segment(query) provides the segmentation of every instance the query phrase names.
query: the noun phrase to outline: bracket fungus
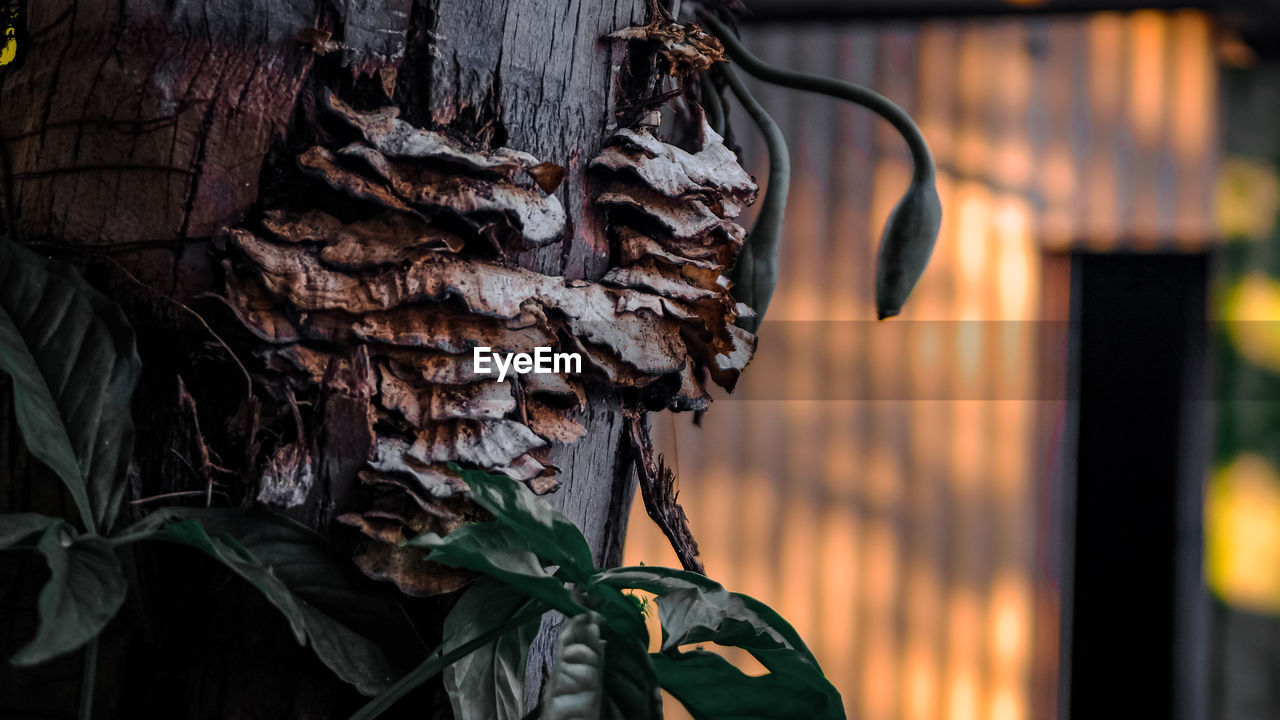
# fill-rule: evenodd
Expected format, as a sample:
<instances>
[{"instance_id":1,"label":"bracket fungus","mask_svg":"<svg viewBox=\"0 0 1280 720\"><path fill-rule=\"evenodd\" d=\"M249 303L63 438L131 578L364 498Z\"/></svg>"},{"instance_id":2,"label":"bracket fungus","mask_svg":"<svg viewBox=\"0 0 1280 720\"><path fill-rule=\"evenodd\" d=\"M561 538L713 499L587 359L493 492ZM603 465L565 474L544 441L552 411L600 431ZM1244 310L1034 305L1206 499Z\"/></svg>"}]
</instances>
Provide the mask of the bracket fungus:
<instances>
[{"instance_id":1,"label":"bracket fungus","mask_svg":"<svg viewBox=\"0 0 1280 720\"><path fill-rule=\"evenodd\" d=\"M329 93L320 107L350 132L332 147L307 147L297 159L304 178L339 193L344 199L322 209L270 209L227 235L226 298L239 321L258 339L259 377L326 409L340 397L351 409L339 418L363 428L351 448L360 491L333 500L333 516L360 535L354 560L371 577L389 580L411 595L427 595L456 589L466 576L424 561L398 541L424 531L443 533L481 516L451 464L503 473L544 494L559 485L547 452L552 444L572 444L584 437L587 388L604 388L629 409L701 410L707 407L706 378L731 391L755 349L755 337L734 324L745 307L734 302L723 273L734 261L745 232L733 219L756 196L756 185L714 131L705 126L696 153L661 142L648 128L618 130L589 166L601 189L593 198L614 248L614 264L594 282L546 275L516 266L518 252L564 237L567 217L554 192L565 171L519 150L475 148L401 120L394 108L359 111ZM317 482L325 466L299 428L296 442L281 443L259 479L261 500L287 506L300 498L299 482ZM582 354L582 372L513 376L502 382L473 368L472 351L478 347L523 354L541 347Z\"/></svg>"}]
</instances>

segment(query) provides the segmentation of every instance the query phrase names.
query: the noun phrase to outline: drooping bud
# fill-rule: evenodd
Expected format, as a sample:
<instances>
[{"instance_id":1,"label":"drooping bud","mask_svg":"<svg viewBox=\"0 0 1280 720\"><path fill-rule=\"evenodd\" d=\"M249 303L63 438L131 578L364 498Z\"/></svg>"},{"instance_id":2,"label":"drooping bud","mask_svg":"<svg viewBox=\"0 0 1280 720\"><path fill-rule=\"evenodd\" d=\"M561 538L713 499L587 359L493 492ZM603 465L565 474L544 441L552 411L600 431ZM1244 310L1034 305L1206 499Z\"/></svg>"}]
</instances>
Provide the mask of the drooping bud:
<instances>
[{"instance_id":1,"label":"drooping bud","mask_svg":"<svg viewBox=\"0 0 1280 720\"><path fill-rule=\"evenodd\" d=\"M941 227L942 209L934 179L930 176L925 178L913 177L910 187L890 213L883 232L877 260L876 277L876 301L878 318L882 320L899 314L909 295L923 274L933 251Z\"/></svg>"}]
</instances>

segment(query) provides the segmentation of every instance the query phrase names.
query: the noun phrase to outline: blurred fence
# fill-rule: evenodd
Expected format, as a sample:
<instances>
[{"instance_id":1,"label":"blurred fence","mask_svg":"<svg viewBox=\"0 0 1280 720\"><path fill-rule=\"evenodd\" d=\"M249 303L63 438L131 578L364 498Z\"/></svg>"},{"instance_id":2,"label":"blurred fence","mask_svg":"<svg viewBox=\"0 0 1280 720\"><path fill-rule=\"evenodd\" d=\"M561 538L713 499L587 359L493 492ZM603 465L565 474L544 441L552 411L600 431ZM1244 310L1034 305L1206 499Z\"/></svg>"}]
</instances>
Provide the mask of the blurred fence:
<instances>
[{"instance_id":1,"label":"blurred fence","mask_svg":"<svg viewBox=\"0 0 1280 720\"><path fill-rule=\"evenodd\" d=\"M1213 234L1212 191L1216 159L1216 88L1209 22L1200 13L1142 13L887 25L847 24L750 26L746 43L773 64L851 79L882 91L918 118L938 160L945 223L932 266L899 320L873 323L873 269L878 231L910 174L905 146L888 126L860 109L757 84L753 90L782 126L791 144L793 176L779 287L741 396L716 401L698 429L687 416L653 415L657 444L679 471L681 496L712 577L774 605L810 643L844 697L851 718L1038 720L1056 715L1058 624L1053 511L1064 375L1067 265L1057 251L1073 248L1199 250ZM636 505L625 561L676 564L664 540ZM733 131L758 179L768 174L762 146L741 109L734 108Z\"/></svg>"}]
</instances>

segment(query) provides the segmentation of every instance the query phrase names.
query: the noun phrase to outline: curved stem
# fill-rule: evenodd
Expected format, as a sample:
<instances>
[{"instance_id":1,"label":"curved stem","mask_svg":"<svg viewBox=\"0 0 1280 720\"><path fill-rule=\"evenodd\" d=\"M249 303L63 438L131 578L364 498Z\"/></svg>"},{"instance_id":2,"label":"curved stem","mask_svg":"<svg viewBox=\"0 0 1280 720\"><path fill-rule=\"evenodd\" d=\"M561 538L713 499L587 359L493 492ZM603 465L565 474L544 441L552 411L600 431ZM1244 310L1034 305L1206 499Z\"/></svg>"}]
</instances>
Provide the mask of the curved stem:
<instances>
[{"instance_id":1,"label":"curved stem","mask_svg":"<svg viewBox=\"0 0 1280 720\"><path fill-rule=\"evenodd\" d=\"M718 90L711 79L710 73L703 73L700 84L702 105L705 111L708 125L719 135L723 138L725 131L725 123L724 110Z\"/></svg>"},{"instance_id":2,"label":"curved stem","mask_svg":"<svg viewBox=\"0 0 1280 720\"><path fill-rule=\"evenodd\" d=\"M767 309L777 281L778 252L789 190L790 170L789 152L782 132L778 125L750 93L730 67L722 67L724 74L730 88L759 129L765 141L769 157L769 180L759 214L748 236L750 270L749 303L757 315L746 327L753 332L758 329Z\"/></svg>"},{"instance_id":3,"label":"curved stem","mask_svg":"<svg viewBox=\"0 0 1280 720\"><path fill-rule=\"evenodd\" d=\"M920 182L933 180L935 170L932 155L919 128L904 110L883 96L867 88L841 80L776 68L765 63L750 53L741 43L733 31L709 13L701 12L699 17L724 45L730 59L750 75L766 82L843 99L865 107L879 115L892 124L905 139L912 154L915 179Z\"/></svg>"},{"instance_id":4,"label":"curved stem","mask_svg":"<svg viewBox=\"0 0 1280 720\"><path fill-rule=\"evenodd\" d=\"M78 720L91 720L93 710L99 645L98 637L94 636L85 647L84 663L79 702Z\"/></svg>"}]
</instances>

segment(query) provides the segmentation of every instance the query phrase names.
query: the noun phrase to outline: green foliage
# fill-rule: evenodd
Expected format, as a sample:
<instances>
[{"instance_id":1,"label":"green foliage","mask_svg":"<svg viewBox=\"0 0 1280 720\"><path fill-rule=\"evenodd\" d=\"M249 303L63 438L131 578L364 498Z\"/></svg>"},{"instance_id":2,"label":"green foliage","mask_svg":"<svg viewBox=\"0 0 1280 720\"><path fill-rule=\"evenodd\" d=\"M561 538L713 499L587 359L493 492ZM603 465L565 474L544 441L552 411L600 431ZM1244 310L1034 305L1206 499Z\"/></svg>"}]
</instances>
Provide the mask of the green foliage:
<instances>
[{"instance_id":1,"label":"green foliage","mask_svg":"<svg viewBox=\"0 0 1280 720\"><path fill-rule=\"evenodd\" d=\"M529 651L524 638L512 638L511 616L521 607L544 605L570 616L560 638L559 659L541 702L542 718L620 720L661 718L660 688L667 688L697 718L762 717L844 718L840 697L792 627L766 606L749 597L731 592L704 576L680 570L644 567L597 570L579 551L587 546L575 526L521 484L504 476L463 470L462 475L477 502L494 516L494 522L469 525L443 538L429 533L407 543L428 550L431 560L480 572L487 577L460 599L447 622L446 647L454 647L454 637L465 635L503 647L501 664L488 655L462 671L455 670L446 683L458 718L516 717L523 692L523 660L514 660L514 654ZM680 647L701 642L746 649L770 672L750 677L716 654ZM638 589L655 594L664 639L659 653L647 653L648 637L640 603L627 592ZM356 720L372 719L417 685L398 684L355 716ZM417 671L418 685L431 675Z\"/></svg>"},{"instance_id":2,"label":"green foliage","mask_svg":"<svg viewBox=\"0 0 1280 720\"><path fill-rule=\"evenodd\" d=\"M109 543L97 535L76 535L73 528L61 520L51 520L45 527L36 548L44 557L50 571L50 577L41 591L38 602L39 622L34 638L16 652L11 661L14 665L25 666L38 664L80 647L98 635L123 604L127 589L121 566Z\"/></svg>"},{"instance_id":3,"label":"green foliage","mask_svg":"<svg viewBox=\"0 0 1280 720\"><path fill-rule=\"evenodd\" d=\"M119 307L88 285L71 266L61 262L47 261L11 241L0 238L0 371L12 379L15 418L29 452L63 480L80 513L84 531L105 533L111 529L124 494L134 432L129 403L141 369L132 331Z\"/></svg>"},{"instance_id":4,"label":"green foliage","mask_svg":"<svg viewBox=\"0 0 1280 720\"><path fill-rule=\"evenodd\" d=\"M336 675L369 696L388 687L400 672L391 657L420 659L424 648L400 605L360 586L367 583L314 532L287 519L257 510L202 508L162 508L120 534L111 534L123 498L134 433L129 407L140 369L132 331L119 308L91 287L68 265L47 261L8 240L0 239L0 370L11 379L14 414L27 451L61 478L75 503L83 528L78 530L64 520L34 513L0 514L0 549L26 549L41 552L51 572L38 600L39 623L34 637L10 659L14 665L34 665L80 648L98 635L123 604L128 588L115 548L142 540L160 540L194 546L255 586L285 617L299 642L308 644Z\"/></svg>"},{"instance_id":5,"label":"green foliage","mask_svg":"<svg viewBox=\"0 0 1280 720\"><path fill-rule=\"evenodd\" d=\"M374 719L404 695L441 672L458 720L518 720L524 717L524 677L529 649L545 613L555 609L568 617L559 641L559 659L538 710L543 717L559 720L656 720L662 716L660 686L675 695L697 718L843 718L839 696L792 628L765 605L696 574L662 568L596 569L587 541L575 525L522 485L504 476L459 469L476 502L493 515L494 521L465 526L444 537L427 533L408 542L441 564L475 571L483 577L463 594L445 622L445 643L398 680L397 660L422 658L422 645L399 603L378 594L312 530L265 511L227 508L164 508L119 533L112 533L125 489L134 431L128 410L140 370L132 332L119 309L87 285L71 267L46 261L7 240L0 240L0 371L10 378L16 419L27 451L61 478L75 504L83 527L33 512L0 515L0 549L31 549L43 555L51 574L38 600L39 621L35 636L10 659L16 665L34 665L80 648L97 637L122 606L128 591L117 549L138 541L164 541L196 548L255 587L285 618L299 643L308 645L337 676L373 698L352 720ZM770 671L751 678L717 655L680 649L700 642L745 648ZM664 636L660 653L648 654L647 602L633 595L635 589L655 594ZM92 651L82 687L82 718L92 710Z\"/></svg>"},{"instance_id":6,"label":"green foliage","mask_svg":"<svg viewBox=\"0 0 1280 720\"><path fill-rule=\"evenodd\" d=\"M455 720L519 720L525 716L523 690L529 649L540 627L539 618L533 617L514 629L447 667L443 679L453 707ZM456 608L447 618L444 627L446 646L453 650L474 628L509 622L531 606L526 596L510 592L505 585L491 578L485 578L475 583L465 591Z\"/></svg>"},{"instance_id":7,"label":"green foliage","mask_svg":"<svg viewBox=\"0 0 1280 720\"><path fill-rule=\"evenodd\" d=\"M557 664L548 681L543 702L542 720L590 720L601 717L604 709L605 642L601 636L602 616L588 612L570 618L561 631L557 651Z\"/></svg>"}]
</instances>

